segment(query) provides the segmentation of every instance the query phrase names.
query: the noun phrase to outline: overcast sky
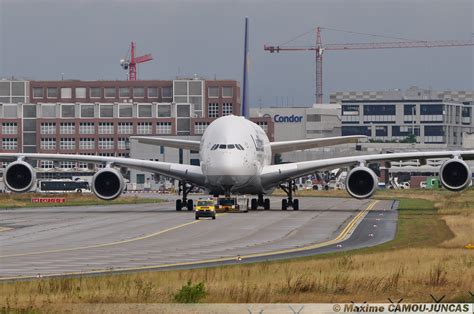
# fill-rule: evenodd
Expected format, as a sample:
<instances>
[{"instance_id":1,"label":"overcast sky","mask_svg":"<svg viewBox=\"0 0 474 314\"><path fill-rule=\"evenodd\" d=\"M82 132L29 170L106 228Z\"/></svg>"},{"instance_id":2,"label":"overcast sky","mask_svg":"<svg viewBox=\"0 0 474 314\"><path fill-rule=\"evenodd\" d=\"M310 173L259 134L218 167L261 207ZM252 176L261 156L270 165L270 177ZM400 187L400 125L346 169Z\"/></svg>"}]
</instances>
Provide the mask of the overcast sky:
<instances>
[{"instance_id":1,"label":"overcast sky","mask_svg":"<svg viewBox=\"0 0 474 314\"><path fill-rule=\"evenodd\" d=\"M278 44L319 26L418 40L471 39L474 32L474 5L472 0L415 1L411 0L385 1L380 0L346 1L338 0L316 1L285 0L212 1L88 0L0 0L0 77L11 76L40 80L53 80L62 78L87 80L126 79L126 74L119 65L119 60L125 57L131 41L136 41L139 54L151 53L155 59L139 67L139 79L173 79L177 76L191 76L195 73L204 78L233 79L241 81L242 73L244 16L250 17L250 48L251 54L250 99L253 106L281 104L310 105L314 102L315 84L314 52L285 52L273 54L263 51L263 44ZM474 49L470 47L457 48L403 49L348 51L327 51L324 56L324 97L327 102L329 92L351 90L405 89L412 85L439 90L473 90ZM325 43L392 41L388 39L324 30L322 34ZM314 33L310 32L293 43L299 45L314 45Z\"/></svg>"}]
</instances>

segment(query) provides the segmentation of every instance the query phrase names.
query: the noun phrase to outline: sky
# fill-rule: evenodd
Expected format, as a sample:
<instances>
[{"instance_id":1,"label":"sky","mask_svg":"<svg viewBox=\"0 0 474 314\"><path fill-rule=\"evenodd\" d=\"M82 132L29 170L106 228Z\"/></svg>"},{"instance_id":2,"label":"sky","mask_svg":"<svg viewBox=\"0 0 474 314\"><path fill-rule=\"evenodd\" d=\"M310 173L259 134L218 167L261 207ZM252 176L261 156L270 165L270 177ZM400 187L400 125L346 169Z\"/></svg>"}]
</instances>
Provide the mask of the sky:
<instances>
[{"instance_id":1,"label":"sky","mask_svg":"<svg viewBox=\"0 0 474 314\"><path fill-rule=\"evenodd\" d=\"M15 77L39 80L75 79L90 80L126 79L126 72L119 66L119 60L125 58L131 41L136 41L138 54L152 53L154 60L139 67L139 79L172 79L196 74L204 78L242 80L244 17L250 18L250 54L249 93L251 106L272 106L279 105L310 106L315 101L315 52L285 52L271 54L263 50L264 44L278 45L307 32L290 45L311 46L315 44L314 28L318 26L355 32L416 40L472 40L474 32L474 0L399 0L395 1L375 0L292 0L189 0L185 1L117 0L0 0L0 77ZM326 51L323 56L323 84L324 100L328 101L329 93L337 91L404 89L414 85L435 90L474 90L474 47L448 48ZM322 43L370 42L391 41L396 39L339 32L323 29Z\"/></svg>"}]
</instances>

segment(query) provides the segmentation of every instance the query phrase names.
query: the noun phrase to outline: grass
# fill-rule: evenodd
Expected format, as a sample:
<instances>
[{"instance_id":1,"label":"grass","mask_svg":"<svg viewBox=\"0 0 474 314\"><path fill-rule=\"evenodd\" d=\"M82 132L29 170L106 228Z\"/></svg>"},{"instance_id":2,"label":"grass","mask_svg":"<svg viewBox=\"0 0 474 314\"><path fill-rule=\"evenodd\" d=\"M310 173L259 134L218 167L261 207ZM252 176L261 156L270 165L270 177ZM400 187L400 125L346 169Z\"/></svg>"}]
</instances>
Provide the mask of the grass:
<instances>
[{"instance_id":1,"label":"grass","mask_svg":"<svg viewBox=\"0 0 474 314\"><path fill-rule=\"evenodd\" d=\"M202 283L206 293L201 302L219 303L276 302L289 303L312 302L388 302L387 298L396 299L404 298L403 302L432 302L430 293L438 297L446 295L444 302L473 302L468 292L474 290L474 251L463 248L468 242L474 243L474 190L457 193L409 190L405 191L387 191L376 194L381 198L400 198L399 219L396 239L376 247L289 260L222 267L175 271L135 273L131 274L62 279L45 279L26 282L3 283L1 287L0 302L7 309L50 309L53 304L58 311L63 311L67 303L77 304L88 303L98 304L111 303L163 303L174 302L176 294L189 282Z\"/></svg>"},{"instance_id":2,"label":"grass","mask_svg":"<svg viewBox=\"0 0 474 314\"><path fill-rule=\"evenodd\" d=\"M82 194L78 193L52 194L26 193L19 194L13 193L7 193L3 194L0 194L0 209L9 209L31 207L61 207L65 206L106 205L131 204L138 204L162 202L162 199L150 198L142 198L135 196L123 196L111 201L102 200L90 193L86 193ZM34 203L30 200L33 198L65 198L65 203Z\"/></svg>"}]
</instances>

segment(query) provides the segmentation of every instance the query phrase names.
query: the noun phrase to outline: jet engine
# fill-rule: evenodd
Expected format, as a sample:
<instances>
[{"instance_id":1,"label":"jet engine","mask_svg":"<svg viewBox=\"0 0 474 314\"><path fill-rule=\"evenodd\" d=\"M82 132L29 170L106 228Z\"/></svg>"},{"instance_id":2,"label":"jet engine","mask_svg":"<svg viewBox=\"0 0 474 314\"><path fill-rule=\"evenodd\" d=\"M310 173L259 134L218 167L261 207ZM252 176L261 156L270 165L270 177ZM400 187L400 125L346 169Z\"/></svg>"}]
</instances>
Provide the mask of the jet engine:
<instances>
[{"instance_id":1,"label":"jet engine","mask_svg":"<svg viewBox=\"0 0 474 314\"><path fill-rule=\"evenodd\" d=\"M471 176L471 172L469 166L461 159L454 158L444 162L440 169L440 179L443 186L447 189L453 191L458 191L462 190L468 186L472 180Z\"/></svg>"},{"instance_id":2,"label":"jet engine","mask_svg":"<svg viewBox=\"0 0 474 314\"><path fill-rule=\"evenodd\" d=\"M35 171L31 165L24 161L16 161L9 164L5 170L4 175L4 180L5 184L11 191L18 192L27 192L32 188L35 183L36 179Z\"/></svg>"},{"instance_id":3,"label":"jet engine","mask_svg":"<svg viewBox=\"0 0 474 314\"><path fill-rule=\"evenodd\" d=\"M370 168L362 166L358 166L351 170L347 176L346 181L346 189L349 194L353 197L359 199L364 199L372 196L375 191L378 184L378 179L376 175Z\"/></svg>"},{"instance_id":4,"label":"jet engine","mask_svg":"<svg viewBox=\"0 0 474 314\"><path fill-rule=\"evenodd\" d=\"M99 198L105 200L112 200L120 196L124 188L125 183L122 176L118 170L114 168L104 168L95 174L92 179L92 190L95 195Z\"/></svg>"}]
</instances>

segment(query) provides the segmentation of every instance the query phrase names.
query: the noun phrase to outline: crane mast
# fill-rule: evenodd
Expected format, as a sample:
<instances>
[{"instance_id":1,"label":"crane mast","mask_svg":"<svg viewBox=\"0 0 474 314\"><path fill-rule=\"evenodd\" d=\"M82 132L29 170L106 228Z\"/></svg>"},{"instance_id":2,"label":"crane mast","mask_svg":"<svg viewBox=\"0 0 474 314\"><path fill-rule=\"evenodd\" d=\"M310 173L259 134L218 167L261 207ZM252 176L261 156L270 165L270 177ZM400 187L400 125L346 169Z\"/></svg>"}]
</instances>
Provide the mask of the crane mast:
<instances>
[{"instance_id":1,"label":"crane mast","mask_svg":"<svg viewBox=\"0 0 474 314\"><path fill-rule=\"evenodd\" d=\"M135 56L135 52L136 44L133 42L131 42L130 54L130 58L128 59L124 59L120 60L120 63L123 69L129 71L128 80L133 81L137 80L137 65L141 63L147 62L153 60L153 58L151 54L146 54L142 56L136 57Z\"/></svg>"}]
</instances>

